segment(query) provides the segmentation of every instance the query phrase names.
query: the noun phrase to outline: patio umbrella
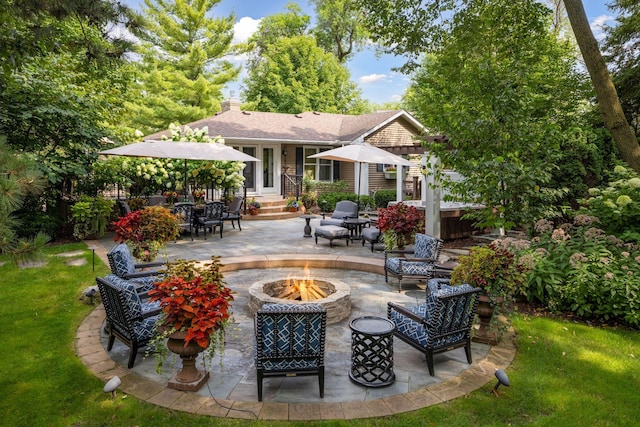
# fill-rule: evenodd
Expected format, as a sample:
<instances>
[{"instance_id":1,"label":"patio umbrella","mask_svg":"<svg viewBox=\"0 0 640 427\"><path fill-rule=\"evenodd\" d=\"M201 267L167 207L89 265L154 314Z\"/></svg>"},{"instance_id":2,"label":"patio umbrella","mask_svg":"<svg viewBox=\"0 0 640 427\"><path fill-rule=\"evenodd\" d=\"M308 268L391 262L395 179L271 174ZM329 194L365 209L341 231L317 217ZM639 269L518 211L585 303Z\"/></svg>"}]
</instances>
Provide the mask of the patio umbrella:
<instances>
[{"instance_id":1,"label":"patio umbrella","mask_svg":"<svg viewBox=\"0 0 640 427\"><path fill-rule=\"evenodd\" d=\"M220 143L178 142L170 141L160 141L148 140L119 147L99 152L99 154L135 157L167 158L172 159L184 159L185 175L185 198L187 193L187 160L203 160L240 161L244 162L251 161L260 161L260 160L233 148Z\"/></svg>"},{"instance_id":2,"label":"patio umbrella","mask_svg":"<svg viewBox=\"0 0 640 427\"><path fill-rule=\"evenodd\" d=\"M374 146L368 143L354 143L309 156L309 158L315 158L340 161L354 163L359 163L359 174L357 194L358 196L358 212L359 210L359 192L361 179L362 163L391 164L399 166L410 166L413 164L405 159L387 151Z\"/></svg>"}]
</instances>

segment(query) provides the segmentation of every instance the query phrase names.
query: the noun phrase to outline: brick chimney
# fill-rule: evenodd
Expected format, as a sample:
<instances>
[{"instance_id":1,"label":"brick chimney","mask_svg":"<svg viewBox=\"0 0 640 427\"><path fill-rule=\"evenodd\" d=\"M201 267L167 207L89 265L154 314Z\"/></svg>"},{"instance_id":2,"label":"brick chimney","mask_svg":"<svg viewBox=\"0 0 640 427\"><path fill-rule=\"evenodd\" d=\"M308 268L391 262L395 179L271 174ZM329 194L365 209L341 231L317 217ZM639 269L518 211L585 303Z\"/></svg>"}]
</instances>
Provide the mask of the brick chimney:
<instances>
[{"instance_id":1,"label":"brick chimney","mask_svg":"<svg viewBox=\"0 0 640 427\"><path fill-rule=\"evenodd\" d=\"M239 100L235 99L227 99L221 102L221 112L230 111L240 111L240 108L241 104Z\"/></svg>"}]
</instances>

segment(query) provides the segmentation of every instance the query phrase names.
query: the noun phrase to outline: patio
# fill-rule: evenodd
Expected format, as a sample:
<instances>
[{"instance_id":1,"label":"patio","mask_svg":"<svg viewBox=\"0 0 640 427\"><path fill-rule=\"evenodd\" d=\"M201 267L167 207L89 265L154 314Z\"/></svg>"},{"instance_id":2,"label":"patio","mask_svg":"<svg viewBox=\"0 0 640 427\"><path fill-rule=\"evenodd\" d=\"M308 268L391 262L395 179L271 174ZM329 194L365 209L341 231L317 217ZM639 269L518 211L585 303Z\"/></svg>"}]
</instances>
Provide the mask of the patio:
<instances>
[{"instance_id":1,"label":"patio","mask_svg":"<svg viewBox=\"0 0 640 427\"><path fill-rule=\"evenodd\" d=\"M234 304L234 323L228 331L222 366L217 358L210 367L211 377L207 385L195 394L166 389L166 385L175 368L167 365L161 375L155 374L155 360L140 357L132 371L126 369L126 347L117 342L110 354L105 351L106 336L100 333L105 311L96 308L78 329L77 352L87 367L104 381L117 374L124 382L121 390L147 402L179 410L222 417L281 420L366 418L410 411L461 396L494 380L494 369L507 367L515 354L510 338L494 348L474 343L473 348L474 364L468 367L462 348L436 356L436 377L430 377L422 354L399 340L394 340L394 358L395 384L381 388L366 388L350 381L348 375L351 359L351 341L350 320L361 315L385 316L387 300L409 305L424 299L424 291L411 285L398 294L395 281L385 284L381 269L383 255L364 248L357 242L348 246L338 241L331 249L327 241L303 238L304 220L297 218L277 221L252 221L243 223L243 231L228 229L221 240L217 237L204 241L201 236L192 242L187 238L167 245L168 259L178 258L208 260L211 255L220 255L226 267L225 278L229 287L236 291ZM327 328L325 398L318 398L317 381L311 377L275 378L264 380L264 402L257 402L255 369L253 365L253 320L247 310L248 288L257 280L286 278L289 273L299 273L306 260L311 260L311 275L325 279L337 278L351 285L353 311L348 318ZM106 252L113 244L112 239L108 237L96 243L96 254L106 260ZM313 228L319 222L317 218L311 221Z\"/></svg>"}]
</instances>

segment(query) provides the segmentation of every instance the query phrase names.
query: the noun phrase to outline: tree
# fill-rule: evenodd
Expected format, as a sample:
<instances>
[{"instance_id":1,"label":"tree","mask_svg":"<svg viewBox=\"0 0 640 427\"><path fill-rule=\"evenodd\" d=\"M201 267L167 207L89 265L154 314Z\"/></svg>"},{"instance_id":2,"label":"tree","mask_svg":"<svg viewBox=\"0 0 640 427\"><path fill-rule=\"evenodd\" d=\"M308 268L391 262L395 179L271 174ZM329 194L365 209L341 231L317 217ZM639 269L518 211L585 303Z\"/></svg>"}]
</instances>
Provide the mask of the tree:
<instances>
[{"instance_id":1,"label":"tree","mask_svg":"<svg viewBox=\"0 0 640 427\"><path fill-rule=\"evenodd\" d=\"M494 0L490 2L478 2L455 14L449 34L443 34L439 49L426 57L410 88L406 103L429 130L445 133L450 138L447 144L438 143L428 144L428 149L442 159L443 165L460 173L464 179L459 182L445 182L455 198L484 205L485 209L476 212L479 225L506 229L527 224L549 211L549 207L562 193L549 185L561 154L560 147L575 119L577 106L585 94L578 89L585 86L573 71L575 63L572 46L558 40L553 32L550 10L533 0L523 0L515 4L509 0Z\"/></svg>"},{"instance_id":2,"label":"tree","mask_svg":"<svg viewBox=\"0 0 640 427\"><path fill-rule=\"evenodd\" d=\"M362 11L357 8L353 0L310 0L310 2L315 4L316 18L316 25L312 32L316 38L318 45L327 51L333 53L338 59L342 63L346 61L352 56L355 51L360 49L368 39L368 32L362 22Z\"/></svg>"},{"instance_id":3,"label":"tree","mask_svg":"<svg viewBox=\"0 0 640 427\"><path fill-rule=\"evenodd\" d=\"M636 172L640 172L640 145L635 135L627 121L619 101L616 89L611 79L605 62L601 54L597 43L589 25L581 0L565 0L565 5L570 22L595 89L599 107L605 124L610 131L615 141L622 159Z\"/></svg>"},{"instance_id":4,"label":"tree","mask_svg":"<svg viewBox=\"0 0 640 427\"><path fill-rule=\"evenodd\" d=\"M260 56L251 62L248 71L249 75L245 82L246 88L243 93L246 103L246 108L251 110L287 113L297 113L305 111L318 111L336 113L358 113L361 107L360 96L355 84L350 81L348 70L338 62L335 56L325 52L316 45L315 39L306 35L278 39L274 44L266 45Z\"/></svg>"},{"instance_id":5,"label":"tree","mask_svg":"<svg viewBox=\"0 0 640 427\"><path fill-rule=\"evenodd\" d=\"M286 6L287 12L283 13L279 13L264 17L260 22L259 29L248 41L248 50L252 50L252 55L254 60L259 58L263 51L275 43L280 39L298 36L307 35L310 21L310 16L305 14L297 3L288 3Z\"/></svg>"},{"instance_id":6,"label":"tree","mask_svg":"<svg viewBox=\"0 0 640 427\"><path fill-rule=\"evenodd\" d=\"M146 0L143 12L142 30L139 35L144 42L140 49L142 61L139 65L138 85L134 88L136 94L128 105L132 113L131 127L141 130L145 134L166 129L171 122L177 120L181 123L191 122L213 114L220 110L221 90L224 85L238 76L239 68L222 58L232 52L233 27L235 18L233 14L223 18L211 18L206 16L221 0L177 0L173 1L157 0Z\"/></svg>"},{"instance_id":7,"label":"tree","mask_svg":"<svg viewBox=\"0 0 640 427\"><path fill-rule=\"evenodd\" d=\"M620 99L621 105L629 123L633 126L636 136L640 136L640 2L627 0L616 0L608 7L619 12L617 17L615 26L606 27L606 37L603 51L607 52L606 57L612 69L613 79Z\"/></svg>"},{"instance_id":8,"label":"tree","mask_svg":"<svg viewBox=\"0 0 640 427\"><path fill-rule=\"evenodd\" d=\"M455 16L457 12L486 2L485 0L440 0L436 1L410 0L354 0L365 12L364 22L371 32L374 41L386 47L390 52L409 56L403 70L411 70L418 64L417 59L426 52L439 47L452 22L451 16ZM588 22L580 0L565 0L565 6L574 33L593 83L604 122L612 134L622 159L628 163L634 170L640 171L640 147L623 114L611 80Z\"/></svg>"}]
</instances>

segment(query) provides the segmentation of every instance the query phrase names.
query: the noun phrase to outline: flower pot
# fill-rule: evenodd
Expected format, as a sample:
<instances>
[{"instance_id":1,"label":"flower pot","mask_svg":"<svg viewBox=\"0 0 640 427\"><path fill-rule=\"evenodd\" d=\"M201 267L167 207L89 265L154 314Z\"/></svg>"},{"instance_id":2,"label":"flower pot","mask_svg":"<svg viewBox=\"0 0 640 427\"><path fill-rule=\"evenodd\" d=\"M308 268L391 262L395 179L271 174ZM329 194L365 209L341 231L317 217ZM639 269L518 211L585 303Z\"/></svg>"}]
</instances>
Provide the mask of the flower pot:
<instances>
[{"instance_id":1,"label":"flower pot","mask_svg":"<svg viewBox=\"0 0 640 427\"><path fill-rule=\"evenodd\" d=\"M298 210L298 208L294 207L288 207L289 212L297 212Z\"/></svg>"},{"instance_id":2,"label":"flower pot","mask_svg":"<svg viewBox=\"0 0 640 427\"><path fill-rule=\"evenodd\" d=\"M155 245L144 243L139 243L133 246L132 255L137 259L145 263L152 262L156 258L158 254L158 250Z\"/></svg>"},{"instance_id":3,"label":"flower pot","mask_svg":"<svg viewBox=\"0 0 640 427\"><path fill-rule=\"evenodd\" d=\"M259 209L257 208L250 208L249 211L250 215L258 215L259 213Z\"/></svg>"},{"instance_id":4,"label":"flower pot","mask_svg":"<svg viewBox=\"0 0 640 427\"><path fill-rule=\"evenodd\" d=\"M492 301L488 295L480 295L476 313L479 320L479 328L476 330L472 340L476 342L492 345L496 345L499 340L499 332L490 326L494 315L495 308ZM499 304L504 301L503 297L495 297L495 303Z\"/></svg>"},{"instance_id":5,"label":"flower pot","mask_svg":"<svg viewBox=\"0 0 640 427\"><path fill-rule=\"evenodd\" d=\"M197 391L206 383L209 378L209 372L198 370L195 365L198 354L205 350L205 349L192 340L185 348L185 341L186 331L177 331L168 335L167 347L173 352L179 355L182 361L182 368L168 381L168 388L186 391Z\"/></svg>"},{"instance_id":6,"label":"flower pot","mask_svg":"<svg viewBox=\"0 0 640 427\"><path fill-rule=\"evenodd\" d=\"M397 172L384 172L384 174L385 178L391 180L392 178L394 181L397 177Z\"/></svg>"}]
</instances>

